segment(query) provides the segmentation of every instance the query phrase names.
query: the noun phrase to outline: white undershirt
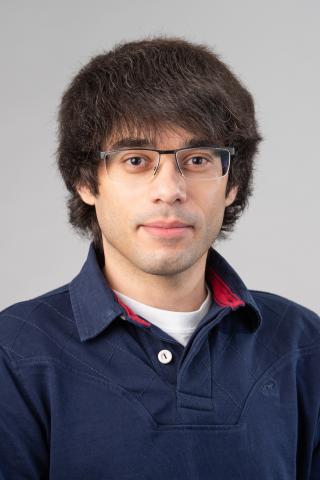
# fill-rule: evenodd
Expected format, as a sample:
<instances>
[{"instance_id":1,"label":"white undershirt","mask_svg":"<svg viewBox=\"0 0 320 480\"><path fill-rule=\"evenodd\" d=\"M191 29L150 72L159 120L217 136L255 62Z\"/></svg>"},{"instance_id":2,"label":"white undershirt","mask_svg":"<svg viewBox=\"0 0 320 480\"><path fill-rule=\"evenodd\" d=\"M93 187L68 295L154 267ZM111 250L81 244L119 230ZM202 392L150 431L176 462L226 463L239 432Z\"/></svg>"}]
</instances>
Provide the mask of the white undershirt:
<instances>
[{"instance_id":1,"label":"white undershirt","mask_svg":"<svg viewBox=\"0 0 320 480\"><path fill-rule=\"evenodd\" d=\"M122 301L138 315L144 318L164 331L185 347L190 337L200 321L207 313L211 305L212 298L210 290L206 284L207 296L206 298L198 310L187 312L180 312L164 310L153 307L137 301L115 290L114 291Z\"/></svg>"}]
</instances>

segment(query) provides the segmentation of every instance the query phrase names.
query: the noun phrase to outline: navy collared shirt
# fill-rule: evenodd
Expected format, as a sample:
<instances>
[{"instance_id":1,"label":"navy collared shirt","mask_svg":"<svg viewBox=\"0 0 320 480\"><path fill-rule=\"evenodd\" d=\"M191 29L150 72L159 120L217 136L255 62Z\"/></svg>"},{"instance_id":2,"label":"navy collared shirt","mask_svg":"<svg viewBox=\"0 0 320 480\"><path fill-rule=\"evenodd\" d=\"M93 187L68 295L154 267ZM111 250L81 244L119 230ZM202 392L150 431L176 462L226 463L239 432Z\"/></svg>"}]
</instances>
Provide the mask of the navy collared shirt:
<instances>
[{"instance_id":1,"label":"navy collared shirt","mask_svg":"<svg viewBox=\"0 0 320 480\"><path fill-rule=\"evenodd\" d=\"M248 289L233 268L215 249L210 248L206 268L206 280L213 297L211 308L198 325L185 347L147 319L140 317L121 301L110 288L104 276L92 242L88 256L80 272L70 283L32 299L13 304L0 313L0 480L114 480L210 480L214 478L220 480L320 480L320 318L314 311L276 294Z\"/></svg>"}]
</instances>

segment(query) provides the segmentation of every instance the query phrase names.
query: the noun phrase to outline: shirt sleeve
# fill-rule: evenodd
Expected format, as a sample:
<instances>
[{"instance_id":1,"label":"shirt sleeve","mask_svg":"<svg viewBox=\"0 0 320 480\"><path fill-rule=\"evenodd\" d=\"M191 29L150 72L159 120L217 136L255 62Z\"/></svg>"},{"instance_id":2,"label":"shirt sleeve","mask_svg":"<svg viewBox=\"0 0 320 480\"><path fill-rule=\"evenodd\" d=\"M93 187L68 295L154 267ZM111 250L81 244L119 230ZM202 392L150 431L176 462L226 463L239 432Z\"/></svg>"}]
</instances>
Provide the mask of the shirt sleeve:
<instances>
[{"instance_id":1,"label":"shirt sleeve","mask_svg":"<svg viewBox=\"0 0 320 480\"><path fill-rule=\"evenodd\" d=\"M0 346L0 480L43 480L49 478L48 470L49 460L48 448L45 429L28 393L24 385L16 367L9 356L6 350Z\"/></svg>"}]
</instances>

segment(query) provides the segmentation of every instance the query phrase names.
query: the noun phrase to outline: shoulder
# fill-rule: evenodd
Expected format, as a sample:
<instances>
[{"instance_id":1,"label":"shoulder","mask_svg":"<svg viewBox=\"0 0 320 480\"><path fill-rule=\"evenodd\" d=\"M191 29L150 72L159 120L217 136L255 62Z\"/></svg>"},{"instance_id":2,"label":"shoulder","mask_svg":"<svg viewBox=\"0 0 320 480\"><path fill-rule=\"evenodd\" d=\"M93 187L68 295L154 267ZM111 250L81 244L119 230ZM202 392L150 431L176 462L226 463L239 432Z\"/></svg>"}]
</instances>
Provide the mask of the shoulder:
<instances>
[{"instance_id":1,"label":"shoulder","mask_svg":"<svg viewBox=\"0 0 320 480\"><path fill-rule=\"evenodd\" d=\"M270 292L255 290L249 290L256 303L262 315L263 332L269 337L272 337L274 345L280 351L294 348L297 349L309 346L316 345L320 346L320 317L318 313L311 309L289 298Z\"/></svg>"},{"instance_id":2,"label":"shoulder","mask_svg":"<svg viewBox=\"0 0 320 480\"><path fill-rule=\"evenodd\" d=\"M75 324L69 292L69 283L30 299L17 302L8 306L0 312L0 346L8 352L10 356L16 360L36 356L50 352L54 355L62 348L63 338L71 333L74 328Z\"/></svg>"}]
</instances>

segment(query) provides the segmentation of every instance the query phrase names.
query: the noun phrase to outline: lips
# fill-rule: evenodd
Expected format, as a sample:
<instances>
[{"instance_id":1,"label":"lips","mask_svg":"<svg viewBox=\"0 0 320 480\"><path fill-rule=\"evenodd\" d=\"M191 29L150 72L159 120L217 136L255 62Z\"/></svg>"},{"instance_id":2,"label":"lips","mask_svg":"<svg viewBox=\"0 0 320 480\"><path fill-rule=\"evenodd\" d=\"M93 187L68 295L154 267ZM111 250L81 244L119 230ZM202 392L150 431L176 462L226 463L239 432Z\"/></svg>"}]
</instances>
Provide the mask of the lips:
<instances>
[{"instance_id":1,"label":"lips","mask_svg":"<svg viewBox=\"0 0 320 480\"><path fill-rule=\"evenodd\" d=\"M160 228L168 229L173 228L180 228L191 227L191 225L185 223L180 221L165 222L163 221L154 221L156 222L152 222L144 224L143 226L149 227Z\"/></svg>"},{"instance_id":2,"label":"lips","mask_svg":"<svg viewBox=\"0 0 320 480\"><path fill-rule=\"evenodd\" d=\"M177 224L177 222L169 224L167 223L165 224L161 223L159 227L158 221L155 227L155 224L151 224L141 225L143 231L147 234L154 238L158 239L180 239L185 238L189 236L193 229L191 226L184 224L178 223L178 226L172 226Z\"/></svg>"}]
</instances>

